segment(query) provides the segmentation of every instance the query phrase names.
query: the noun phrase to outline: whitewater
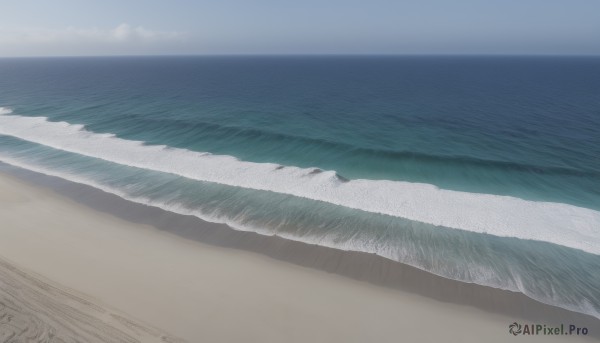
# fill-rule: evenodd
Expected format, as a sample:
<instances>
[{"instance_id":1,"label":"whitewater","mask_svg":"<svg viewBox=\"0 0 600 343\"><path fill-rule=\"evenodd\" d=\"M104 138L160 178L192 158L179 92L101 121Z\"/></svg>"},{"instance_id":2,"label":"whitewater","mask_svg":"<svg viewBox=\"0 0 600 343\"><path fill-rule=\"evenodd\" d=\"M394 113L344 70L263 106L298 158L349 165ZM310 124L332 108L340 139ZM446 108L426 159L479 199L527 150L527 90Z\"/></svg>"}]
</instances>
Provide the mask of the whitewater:
<instances>
[{"instance_id":1,"label":"whitewater","mask_svg":"<svg viewBox=\"0 0 600 343\"><path fill-rule=\"evenodd\" d=\"M349 180L332 171L327 171L316 168L302 168L271 163L259 163L243 161L231 156L199 152L162 145L148 145L141 141L122 139L111 133L98 133L90 131L83 125L49 121L47 117L32 117L15 114L8 108L0 106L0 134L14 137L53 148L128 166L178 175L190 179L250 189L267 191L320 201L368 212L387 215L444 227L504 237L510 237L547 242L572 248L598 255L600 251L600 212L594 210L561 203L524 200L516 197L441 189L431 184L384 180L353 179Z\"/></svg>"}]
</instances>

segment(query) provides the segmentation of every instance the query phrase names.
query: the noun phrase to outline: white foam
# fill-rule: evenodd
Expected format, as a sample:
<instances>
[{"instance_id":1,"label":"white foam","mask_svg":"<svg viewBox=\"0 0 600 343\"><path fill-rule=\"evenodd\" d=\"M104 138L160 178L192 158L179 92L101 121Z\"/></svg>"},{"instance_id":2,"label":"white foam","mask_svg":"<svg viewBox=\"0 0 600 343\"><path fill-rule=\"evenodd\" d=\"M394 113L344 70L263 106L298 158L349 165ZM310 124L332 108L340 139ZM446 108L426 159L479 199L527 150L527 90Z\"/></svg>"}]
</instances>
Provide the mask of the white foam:
<instances>
[{"instance_id":1,"label":"white foam","mask_svg":"<svg viewBox=\"0 0 600 343\"><path fill-rule=\"evenodd\" d=\"M168 147L143 145L143 142L121 139L109 134L99 134L87 131L81 126L47 121L45 117L28 117L13 115L0 115L0 134L9 135L50 147L130 166L180 175L187 178L252 189L269 191L322 201L364 211L389 215L426 223L475 232L543 241L583 250L595 254L600 254L600 212L567 204L529 201L513 197L446 190L427 184L380 180L353 180L346 182L340 181L332 170L313 174L314 169L293 167L278 168L277 164L245 162L230 156L215 155Z\"/></svg>"},{"instance_id":2,"label":"white foam","mask_svg":"<svg viewBox=\"0 0 600 343\"><path fill-rule=\"evenodd\" d=\"M251 226L247 224L241 224L229 218L222 216L209 215L198 209L189 209L174 203L158 202L148 198L131 196L121 190L103 185L92 179L71 173L59 172L12 157L0 154L0 160L11 165L39 173L57 177L74 182L94 187L108 193L114 194L129 201L159 208L175 213L185 215L192 215L206 221L225 224L237 231L248 231L268 236L277 236L285 239L323 246L346 251L359 251L371 253L418 268L442 277L465 282L474 282L481 285L523 293L535 300L564 308L572 311L584 313L600 318L600 314L592 304L585 299L579 304L564 303L554 298L541 297L530 292L521 280L521 276L513 273L513 277L518 281L514 282L508 281L500 284L491 270L468 262L469 279L464 279L440 270L427 268L419 261L409 254L404 253L389 245L377 246L373 249L365 246L364 242L350 241L344 241L340 242L336 239L327 235L316 237L298 237L290 233L274 233L267 228Z\"/></svg>"},{"instance_id":3,"label":"white foam","mask_svg":"<svg viewBox=\"0 0 600 343\"><path fill-rule=\"evenodd\" d=\"M8 108L4 107L0 107L0 115L3 115L12 113L12 110Z\"/></svg>"}]
</instances>

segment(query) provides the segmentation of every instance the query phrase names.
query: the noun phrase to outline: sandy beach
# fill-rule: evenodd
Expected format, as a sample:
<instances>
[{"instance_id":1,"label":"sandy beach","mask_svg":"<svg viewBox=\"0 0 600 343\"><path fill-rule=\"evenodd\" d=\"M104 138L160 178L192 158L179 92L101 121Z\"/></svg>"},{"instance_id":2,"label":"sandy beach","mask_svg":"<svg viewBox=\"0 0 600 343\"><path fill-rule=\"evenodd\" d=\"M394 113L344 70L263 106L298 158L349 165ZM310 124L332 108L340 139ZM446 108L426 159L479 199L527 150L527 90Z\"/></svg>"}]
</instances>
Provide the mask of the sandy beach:
<instances>
[{"instance_id":1,"label":"sandy beach","mask_svg":"<svg viewBox=\"0 0 600 343\"><path fill-rule=\"evenodd\" d=\"M260 238L247 238L242 241L254 240L253 248L228 246L212 236L204 242L190 238L195 233L181 223L193 221L187 217L176 223L168 217L150 217L143 212L135 213L120 206L118 201L103 201L103 206L89 207L96 201L84 189L66 196L68 186L63 186L62 192L3 173L0 180L0 342L137 342L344 342L512 342L516 339L534 342L573 342L596 341L600 323L598 319L537 303L518 294L450 281L410 269L403 270L404 280L387 281L406 285L388 288L385 282L370 282L369 277L359 277L379 268L390 274L387 262L372 262L371 268L360 265L352 256L332 255L328 258L309 254L312 248L296 248L286 243L257 243ZM508 331L509 323L529 321L549 324L562 321L588 327L591 335L562 337L546 336L513 337ZM272 258L286 249L288 258ZM299 262L298 249L303 249L303 262ZM470 303L461 304L465 299L475 299ZM321 268L308 268L319 263ZM314 258L321 262L305 262Z\"/></svg>"},{"instance_id":2,"label":"sandy beach","mask_svg":"<svg viewBox=\"0 0 600 343\"><path fill-rule=\"evenodd\" d=\"M146 324L133 320L126 315L100 304L96 300L71 289L59 286L37 274L26 271L17 267L6 260L0 259L0 342L168 342L180 342L182 341Z\"/></svg>"}]
</instances>

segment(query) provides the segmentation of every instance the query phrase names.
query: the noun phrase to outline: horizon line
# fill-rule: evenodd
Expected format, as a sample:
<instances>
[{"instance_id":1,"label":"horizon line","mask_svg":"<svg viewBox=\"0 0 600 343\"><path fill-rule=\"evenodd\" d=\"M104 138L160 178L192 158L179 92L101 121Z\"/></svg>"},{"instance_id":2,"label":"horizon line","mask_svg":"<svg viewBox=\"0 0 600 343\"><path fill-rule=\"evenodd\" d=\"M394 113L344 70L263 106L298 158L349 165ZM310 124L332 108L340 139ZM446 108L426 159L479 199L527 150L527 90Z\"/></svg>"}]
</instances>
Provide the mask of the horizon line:
<instances>
[{"instance_id":1,"label":"horizon line","mask_svg":"<svg viewBox=\"0 0 600 343\"><path fill-rule=\"evenodd\" d=\"M202 54L126 54L104 55L32 55L10 56L0 56L0 59L14 59L57 58L138 58L143 57L147 58L166 57L600 57L600 54L577 54L573 53L561 54L555 53L540 54L518 53L222 53L206 53Z\"/></svg>"}]
</instances>

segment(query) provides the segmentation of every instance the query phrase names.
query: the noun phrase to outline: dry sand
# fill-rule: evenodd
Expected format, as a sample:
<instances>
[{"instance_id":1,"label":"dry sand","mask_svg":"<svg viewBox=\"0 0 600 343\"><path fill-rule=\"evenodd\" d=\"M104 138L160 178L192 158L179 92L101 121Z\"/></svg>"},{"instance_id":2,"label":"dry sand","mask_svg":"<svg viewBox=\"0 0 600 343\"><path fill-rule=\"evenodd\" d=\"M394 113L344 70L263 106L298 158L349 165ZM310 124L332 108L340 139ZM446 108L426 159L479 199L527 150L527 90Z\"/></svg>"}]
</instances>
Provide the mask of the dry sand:
<instances>
[{"instance_id":1,"label":"dry sand","mask_svg":"<svg viewBox=\"0 0 600 343\"><path fill-rule=\"evenodd\" d=\"M126 315L102 305L89 297L67 288L55 285L41 276L22 270L5 260L0 259L0 342L86 342L90 343L101 342L182 342L176 338L146 324L133 320Z\"/></svg>"},{"instance_id":2,"label":"dry sand","mask_svg":"<svg viewBox=\"0 0 600 343\"><path fill-rule=\"evenodd\" d=\"M148 342L180 338L192 342L511 342L517 340L532 342L573 342L596 341L593 337L513 337L508 332L508 325L517 319L513 316L486 311L476 307L441 301L409 292L379 286L334 274L281 261L253 252L205 244L158 230L153 226L136 223L89 208L51 190L29 184L11 176L0 174L0 330L0 342L45 342L51 331L56 342L95 341L120 342L139 341ZM19 339L6 337L25 328L28 332ZM27 341L24 336L36 338Z\"/></svg>"}]
</instances>

